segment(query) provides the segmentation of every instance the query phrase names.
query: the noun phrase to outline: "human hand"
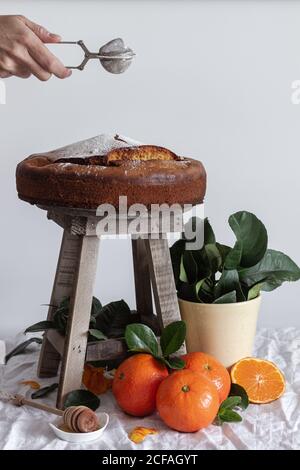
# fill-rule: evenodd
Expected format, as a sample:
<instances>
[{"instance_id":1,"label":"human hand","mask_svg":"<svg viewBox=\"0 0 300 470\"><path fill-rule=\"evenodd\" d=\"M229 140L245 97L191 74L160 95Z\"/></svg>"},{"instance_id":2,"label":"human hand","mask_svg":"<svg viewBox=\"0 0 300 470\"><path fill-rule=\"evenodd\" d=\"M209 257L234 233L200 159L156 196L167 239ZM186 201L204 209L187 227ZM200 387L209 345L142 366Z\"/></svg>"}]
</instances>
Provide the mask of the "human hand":
<instances>
[{"instance_id":1,"label":"human hand","mask_svg":"<svg viewBox=\"0 0 300 470\"><path fill-rule=\"evenodd\" d=\"M52 74L61 79L66 78L71 75L71 71L66 68L55 55L53 55L43 43L57 43L61 40L60 36L49 32L43 27L29 20L25 17L21 15L6 15L0 17L0 78L6 78L12 76L16 76L22 78L29 78L32 74L40 80L45 81L49 79Z\"/></svg>"}]
</instances>

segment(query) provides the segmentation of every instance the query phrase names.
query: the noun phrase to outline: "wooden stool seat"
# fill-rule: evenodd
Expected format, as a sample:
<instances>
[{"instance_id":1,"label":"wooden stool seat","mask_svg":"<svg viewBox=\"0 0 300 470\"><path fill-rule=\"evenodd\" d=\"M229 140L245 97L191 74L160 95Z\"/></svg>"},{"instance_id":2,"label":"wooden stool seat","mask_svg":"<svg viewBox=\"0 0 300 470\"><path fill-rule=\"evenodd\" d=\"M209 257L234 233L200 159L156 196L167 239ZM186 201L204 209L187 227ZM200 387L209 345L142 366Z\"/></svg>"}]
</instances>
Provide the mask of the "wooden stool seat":
<instances>
[{"instance_id":1,"label":"wooden stool seat","mask_svg":"<svg viewBox=\"0 0 300 470\"><path fill-rule=\"evenodd\" d=\"M48 330L44 336L38 367L38 377L49 377L57 375L60 362L61 366L57 399L57 407L62 408L66 396L70 391L80 388L85 361L93 361L122 359L126 353L126 346L122 340L114 339L87 343L94 284L96 274L99 245L101 234L97 228L97 224L101 219L94 211L49 207L40 207L47 210L48 217L64 229L62 241L47 319L52 321L56 308L64 298L70 297L70 307L66 335L63 336L55 330ZM174 321L180 320L180 315L168 244L165 234L158 228L156 234L144 234L139 239L132 235L132 247L137 311L141 322L149 325L158 333L161 328ZM152 291L156 309L156 316L153 311L152 298Z\"/></svg>"}]
</instances>

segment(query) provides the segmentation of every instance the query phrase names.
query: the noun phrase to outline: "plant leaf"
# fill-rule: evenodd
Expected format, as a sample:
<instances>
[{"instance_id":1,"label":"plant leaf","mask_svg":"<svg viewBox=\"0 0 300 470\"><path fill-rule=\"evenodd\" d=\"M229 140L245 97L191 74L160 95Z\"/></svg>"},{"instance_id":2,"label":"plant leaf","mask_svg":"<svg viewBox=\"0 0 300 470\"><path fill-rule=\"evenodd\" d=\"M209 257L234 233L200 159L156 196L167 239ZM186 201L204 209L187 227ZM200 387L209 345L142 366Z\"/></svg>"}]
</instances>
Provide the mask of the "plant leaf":
<instances>
[{"instance_id":1,"label":"plant leaf","mask_svg":"<svg viewBox=\"0 0 300 470\"><path fill-rule=\"evenodd\" d=\"M55 329L55 325L53 321L49 321L45 320L47 321L41 321L32 325L25 330L25 333L34 332L44 331L50 329Z\"/></svg>"},{"instance_id":2,"label":"plant leaf","mask_svg":"<svg viewBox=\"0 0 300 470\"><path fill-rule=\"evenodd\" d=\"M55 329L61 333L61 334L65 335L66 331L70 307L70 296L62 300L59 305L55 312L53 319L55 325ZM91 314L90 323L90 327L93 328L96 324L96 317L100 312L102 308L101 302L95 297L93 297L92 300Z\"/></svg>"},{"instance_id":3,"label":"plant leaf","mask_svg":"<svg viewBox=\"0 0 300 470\"><path fill-rule=\"evenodd\" d=\"M7 363L10 358L19 354L23 353L30 344L34 343L41 344L42 342L42 338L34 337L33 337L18 345L5 356L5 363Z\"/></svg>"},{"instance_id":4,"label":"plant leaf","mask_svg":"<svg viewBox=\"0 0 300 470\"><path fill-rule=\"evenodd\" d=\"M53 383L52 385L46 386L32 393L31 396L32 399L42 398L42 397L46 396L58 388L58 383Z\"/></svg>"},{"instance_id":5,"label":"plant leaf","mask_svg":"<svg viewBox=\"0 0 300 470\"><path fill-rule=\"evenodd\" d=\"M214 301L213 303L216 304L235 303L237 302L237 300L236 291L234 290L225 294L224 294L215 300Z\"/></svg>"},{"instance_id":6,"label":"plant leaf","mask_svg":"<svg viewBox=\"0 0 300 470\"><path fill-rule=\"evenodd\" d=\"M240 264L242 256L243 249L243 245L241 241L237 240L234 247L229 251L225 259L224 267L229 270L234 269L236 269Z\"/></svg>"},{"instance_id":7,"label":"plant leaf","mask_svg":"<svg viewBox=\"0 0 300 470\"><path fill-rule=\"evenodd\" d=\"M182 239L189 242L193 243L197 240L198 244L199 242L199 247L203 247L204 238L204 234L205 230L204 229L205 221L199 217L195 216L192 216L187 222L184 226L184 231L182 234Z\"/></svg>"},{"instance_id":8,"label":"plant leaf","mask_svg":"<svg viewBox=\"0 0 300 470\"><path fill-rule=\"evenodd\" d=\"M236 301L241 302L246 300L246 297L242 289L239 278L239 274L237 270L228 270L224 269L220 278L214 288L214 293L215 299L219 299L221 297L225 294L232 292L234 289L236 292Z\"/></svg>"},{"instance_id":9,"label":"plant leaf","mask_svg":"<svg viewBox=\"0 0 300 470\"><path fill-rule=\"evenodd\" d=\"M300 268L286 255L279 251L268 249L262 260L256 265L250 268L241 270L239 274L242 281L250 287L259 282L264 281L262 288L265 291L271 291L277 288L285 281L296 281L300 279Z\"/></svg>"},{"instance_id":10,"label":"plant leaf","mask_svg":"<svg viewBox=\"0 0 300 470\"><path fill-rule=\"evenodd\" d=\"M221 269L223 261L222 260L222 256L216 244L206 244L199 250L191 250L192 255L197 267L197 280L206 278L213 275Z\"/></svg>"},{"instance_id":11,"label":"plant leaf","mask_svg":"<svg viewBox=\"0 0 300 470\"><path fill-rule=\"evenodd\" d=\"M122 300L112 302L102 307L96 318L96 329L100 330L103 334L110 338L118 338L124 336L126 326L136 320L136 316L132 314L130 309L126 302L122 298Z\"/></svg>"},{"instance_id":12,"label":"plant leaf","mask_svg":"<svg viewBox=\"0 0 300 470\"><path fill-rule=\"evenodd\" d=\"M69 309L70 305L70 297L65 297L60 303L58 307L58 308L62 308Z\"/></svg>"},{"instance_id":13,"label":"plant leaf","mask_svg":"<svg viewBox=\"0 0 300 470\"><path fill-rule=\"evenodd\" d=\"M201 284L200 288L198 290L198 296L200 300L200 302L207 303L212 303L214 300L214 282L209 278L205 278Z\"/></svg>"},{"instance_id":14,"label":"plant leaf","mask_svg":"<svg viewBox=\"0 0 300 470\"><path fill-rule=\"evenodd\" d=\"M206 244L204 248L206 260L205 260L208 265L210 269L210 272L214 274L220 270L222 266L222 256L216 244Z\"/></svg>"},{"instance_id":15,"label":"plant leaf","mask_svg":"<svg viewBox=\"0 0 300 470\"><path fill-rule=\"evenodd\" d=\"M185 276L183 275L182 270L181 268L180 273L180 280L184 282L189 282L187 283L191 284L195 283L198 279L198 271L197 264L194 258L191 250L188 250L183 253L182 258L182 263L184 270ZM186 278L187 280L184 279Z\"/></svg>"},{"instance_id":16,"label":"plant leaf","mask_svg":"<svg viewBox=\"0 0 300 470\"><path fill-rule=\"evenodd\" d=\"M168 359L164 358L164 362L169 368L177 370L183 369L185 367L185 363L182 359L178 358L170 358Z\"/></svg>"},{"instance_id":17,"label":"plant leaf","mask_svg":"<svg viewBox=\"0 0 300 470\"><path fill-rule=\"evenodd\" d=\"M244 410L248 407L249 403L249 401L247 393L245 389L241 386L237 384L231 384L231 388L230 391L229 396L237 396L241 398L241 400L240 402L237 406L243 409Z\"/></svg>"},{"instance_id":18,"label":"plant leaf","mask_svg":"<svg viewBox=\"0 0 300 470\"><path fill-rule=\"evenodd\" d=\"M195 285L195 287L196 297L197 297L199 302L200 302L199 294L199 290L200 290L202 286L205 281L205 279L203 279L199 280Z\"/></svg>"},{"instance_id":19,"label":"plant leaf","mask_svg":"<svg viewBox=\"0 0 300 470\"><path fill-rule=\"evenodd\" d=\"M242 417L236 412L230 409L224 409L224 411L220 412L219 412L217 416L221 424L225 422L240 422L242 421Z\"/></svg>"},{"instance_id":20,"label":"plant leaf","mask_svg":"<svg viewBox=\"0 0 300 470\"><path fill-rule=\"evenodd\" d=\"M245 295L243 288L241 283L239 282L236 286L236 290L237 302L243 302L247 300L247 295Z\"/></svg>"},{"instance_id":21,"label":"plant leaf","mask_svg":"<svg viewBox=\"0 0 300 470\"><path fill-rule=\"evenodd\" d=\"M204 243L205 245L210 244L215 244L216 242L215 234L209 221L208 218L205 218L204 221Z\"/></svg>"},{"instance_id":22,"label":"plant leaf","mask_svg":"<svg viewBox=\"0 0 300 470\"><path fill-rule=\"evenodd\" d=\"M251 300L255 298L259 295L262 288L263 287L266 280L265 278L262 282L258 282L258 283L253 285L248 291L247 298L247 300Z\"/></svg>"},{"instance_id":23,"label":"plant leaf","mask_svg":"<svg viewBox=\"0 0 300 470\"><path fill-rule=\"evenodd\" d=\"M219 412L223 411L225 409L231 409L241 404L242 400L241 396L230 396L222 402L219 409Z\"/></svg>"},{"instance_id":24,"label":"plant leaf","mask_svg":"<svg viewBox=\"0 0 300 470\"><path fill-rule=\"evenodd\" d=\"M232 248L226 245L221 244L217 242L216 245L221 255L222 259L222 267L224 266L225 262L225 260L227 256L232 249Z\"/></svg>"},{"instance_id":25,"label":"plant leaf","mask_svg":"<svg viewBox=\"0 0 300 470\"><path fill-rule=\"evenodd\" d=\"M197 303L201 302L198 293L201 286L204 281L205 280L201 280L193 284L184 283L183 282L178 290L178 296L180 299L192 302L197 302Z\"/></svg>"},{"instance_id":26,"label":"plant leaf","mask_svg":"<svg viewBox=\"0 0 300 470\"><path fill-rule=\"evenodd\" d=\"M98 340L104 340L108 338L100 331L101 330L96 329L89 329L89 331L90 335Z\"/></svg>"},{"instance_id":27,"label":"plant leaf","mask_svg":"<svg viewBox=\"0 0 300 470\"><path fill-rule=\"evenodd\" d=\"M158 344L157 339L153 331L148 326L138 323L134 323L126 327L125 334L125 339L128 347L130 351L142 352L147 352L152 354L157 357L158 353Z\"/></svg>"},{"instance_id":28,"label":"plant leaf","mask_svg":"<svg viewBox=\"0 0 300 470\"><path fill-rule=\"evenodd\" d=\"M185 268L183 262L183 254L181 257L180 266L179 281L183 282L184 283L188 283L188 280ZM179 286L180 288L180 283Z\"/></svg>"},{"instance_id":29,"label":"plant leaf","mask_svg":"<svg viewBox=\"0 0 300 470\"><path fill-rule=\"evenodd\" d=\"M176 287L178 290L179 284L180 270L182 255L185 249L185 240L181 239L175 242L170 249L170 252L173 270L175 281Z\"/></svg>"},{"instance_id":30,"label":"plant leaf","mask_svg":"<svg viewBox=\"0 0 300 470\"><path fill-rule=\"evenodd\" d=\"M99 299L95 297L93 297L92 301L91 316L96 318L101 311L102 307L102 305Z\"/></svg>"},{"instance_id":31,"label":"plant leaf","mask_svg":"<svg viewBox=\"0 0 300 470\"><path fill-rule=\"evenodd\" d=\"M240 211L230 216L228 221L231 228L235 234L238 242L242 245L242 252L240 265L244 267L250 267L256 265L264 256L267 248L268 238L266 229L263 223L252 213L245 211Z\"/></svg>"},{"instance_id":32,"label":"plant leaf","mask_svg":"<svg viewBox=\"0 0 300 470\"><path fill-rule=\"evenodd\" d=\"M55 312L53 317L53 321L55 326L55 329L64 335L66 331L67 324L69 312L69 307L64 306L60 306Z\"/></svg>"},{"instance_id":33,"label":"plant leaf","mask_svg":"<svg viewBox=\"0 0 300 470\"><path fill-rule=\"evenodd\" d=\"M229 293L236 289L236 288L239 283L239 275L237 271L238 270L223 270L222 274L214 289L214 295L216 299L220 298L222 296L227 293Z\"/></svg>"},{"instance_id":34,"label":"plant leaf","mask_svg":"<svg viewBox=\"0 0 300 470\"><path fill-rule=\"evenodd\" d=\"M203 247L199 250L190 250L192 254L194 260L197 266L197 279L195 280L203 279L211 275L211 269L208 263L207 254L206 256L205 248Z\"/></svg>"},{"instance_id":35,"label":"plant leaf","mask_svg":"<svg viewBox=\"0 0 300 470\"><path fill-rule=\"evenodd\" d=\"M160 339L160 344L162 352L164 356L168 356L175 353L181 347L185 340L186 332L186 325L184 321L177 321L167 325L163 330Z\"/></svg>"},{"instance_id":36,"label":"plant leaf","mask_svg":"<svg viewBox=\"0 0 300 470\"><path fill-rule=\"evenodd\" d=\"M100 400L96 395L91 392L87 390L83 390L79 389L73 391L68 394L65 400L64 405L64 409L71 406L80 406L80 405L88 407L94 411L100 406Z\"/></svg>"}]
</instances>

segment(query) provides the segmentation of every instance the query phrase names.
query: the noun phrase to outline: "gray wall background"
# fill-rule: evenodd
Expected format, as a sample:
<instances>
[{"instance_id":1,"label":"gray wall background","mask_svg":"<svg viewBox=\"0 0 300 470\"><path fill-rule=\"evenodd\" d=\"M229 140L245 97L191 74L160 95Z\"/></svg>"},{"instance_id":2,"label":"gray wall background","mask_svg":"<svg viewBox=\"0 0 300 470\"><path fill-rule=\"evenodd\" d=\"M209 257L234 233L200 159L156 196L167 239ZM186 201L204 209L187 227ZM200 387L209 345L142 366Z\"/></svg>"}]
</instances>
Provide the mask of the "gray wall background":
<instances>
[{"instance_id":1,"label":"gray wall background","mask_svg":"<svg viewBox=\"0 0 300 470\"><path fill-rule=\"evenodd\" d=\"M0 176L1 243L0 257L0 336L13 333L45 317L46 308L40 306L49 300L62 231L53 223L47 221L45 213L18 200L15 189L14 175L17 162L34 152L44 151L104 132L118 132L148 143L164 145L181 154L202 159L208 172L206 211L220 240L229 243L234 242L226 220L233 211L245 209L255 212L266 224L269 234L269 246L284 251L300 264L299 237L299 178L300 170L299 145L300 106L291 104L291 83L300 77L300 3L296 1L103 1L10 1L1 1L0 14L21 13L62 35L65 40L84 39L89 46L96 49L106 41L120 35L139 53L135 63L124 76L113 76L101 70L98 64L89 64L85 72L74 72L72 78L62 82L54 78L47 83L12 78L7 81L7 105L0 105ZM95 293L104 302L123 297L133 306L134 302L129 241L103 241L100 254L101 263ZM282 327L289 325L300 326L299 285L291 284L264 296L259 325ZM69 62L76 60L73 52L69 51Z\"/></svg>"}]
</instances>

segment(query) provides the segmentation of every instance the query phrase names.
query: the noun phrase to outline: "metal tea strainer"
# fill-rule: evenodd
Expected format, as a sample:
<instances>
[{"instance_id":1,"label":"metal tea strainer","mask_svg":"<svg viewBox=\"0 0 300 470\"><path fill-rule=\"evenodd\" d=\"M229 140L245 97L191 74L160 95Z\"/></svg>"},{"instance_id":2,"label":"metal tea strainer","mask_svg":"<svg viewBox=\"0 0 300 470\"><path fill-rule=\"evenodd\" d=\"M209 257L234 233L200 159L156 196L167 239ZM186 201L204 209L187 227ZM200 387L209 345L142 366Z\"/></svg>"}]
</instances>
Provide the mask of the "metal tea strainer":
<instances>
[{"instance_id":1,"label":"metal tea strainer","mask_svg":"<svg viewBox=\"0 0 300 470\"><path fill-rule=\"evenodd\" d=\"M56 44L72 44L80 46L84 53L84 59L78 66L65 66L69 69L83 70L85 66L90 59L98 59L106 71L115 74L119 74L125 72L130 65L135 55L135 54L131 48L125 46L124 42L121 38L117 38L110 41L101 47L100 46L99 52L90 52L82 40L76 41L62 41Z\"/></svg>"}]
</instances>

